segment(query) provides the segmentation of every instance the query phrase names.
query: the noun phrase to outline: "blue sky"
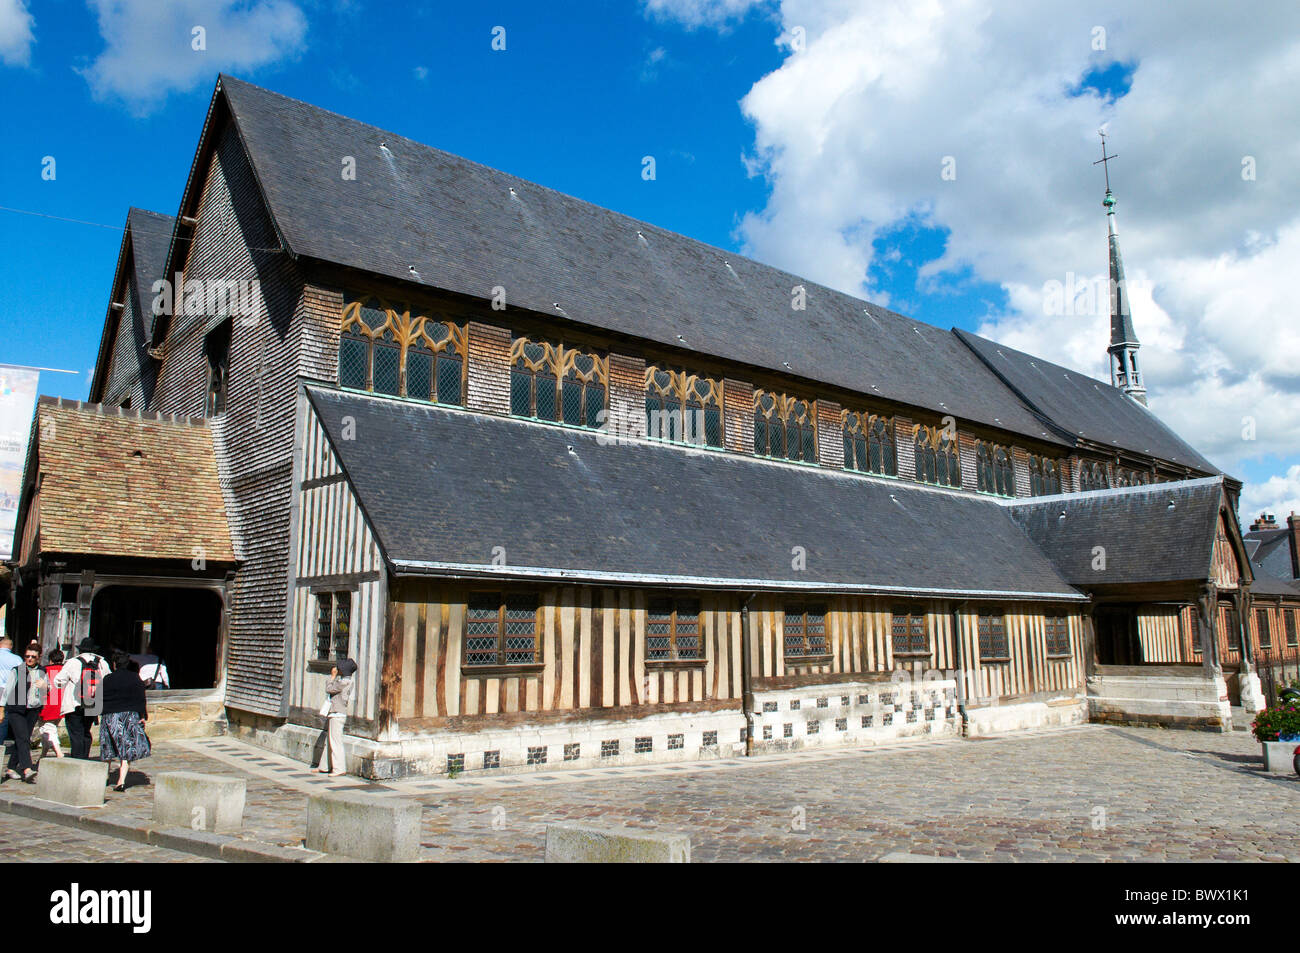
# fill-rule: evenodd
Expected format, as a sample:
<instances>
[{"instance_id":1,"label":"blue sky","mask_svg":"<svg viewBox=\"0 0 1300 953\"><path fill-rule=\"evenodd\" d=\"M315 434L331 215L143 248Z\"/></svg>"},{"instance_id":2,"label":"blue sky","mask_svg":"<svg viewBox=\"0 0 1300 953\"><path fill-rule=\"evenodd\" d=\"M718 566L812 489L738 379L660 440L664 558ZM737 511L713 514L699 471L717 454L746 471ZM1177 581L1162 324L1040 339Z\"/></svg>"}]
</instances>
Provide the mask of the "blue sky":
<instances>
[{"instance_id":1,"label":"blue sky","mask_svg":"<svg viewBox=\"0 0 1300 953\"><path fill-rule=\"evenodd\" d=\"M127 207L175 213L215 79L221 70L628 214L869 297L932 324L969 328L1100 376L1104 374L1104 319L1047 324L1033 307L1044 280L1106 270L1101 170L1092 168L1098 122L1113 120L1122 229L1130 280L1145 275L1155 292L1134 304L1154 410L1224 467L1262 489L1249 505L1300 506L1300 416L1278 374L1252 374L1292 346L1271 299L1258 301L1255 313L1223 321L1224 300L1248 300L1273 256L1289 261L1290 159L1299 143L1269 85L1293 91L1295 78L1268 47L1294 51L1287 29L1262 14L1250 23L1197 0L1178 14L1103 0L1076 17L1036 0L1017 10L939 0L940 11L879 3L731 0L420 5L412 11L356 0L176 0L165 8L148 0L0 0L0 100L6 108L7 149L0 150L0 205L56 218L0 210L0 276L9 292L0 308L0 362L70 368L76 375L43 375L42 393L86 397ZM1264 173L1248 192L1236 187L1237 156L1257 153ZM1213 196L1212 228L1188 225L1192 197ZM945 186L936 173L946 151L960 161L963 179ZM5 34L16 10L33 18L29 40ZM1244 445L1236 433L1245 415L1259 418L1260 441ZM795 24L807 27L807 51L794 53L786 40ZM1198 143L1224 143L1225 165L1203 170L1214 151ZM189 48L194 23L206 23L207 50ZM506 28L506 51L491 49L495 26ZM654 182L640 176L646 154L657 161ZM46 155L57 162L54 182L40 177ZM1106 26L1108 43L1098 51L1094 23ZM1211 108L1220 95L1234 110Z\"/></svg>"}]
</instances>

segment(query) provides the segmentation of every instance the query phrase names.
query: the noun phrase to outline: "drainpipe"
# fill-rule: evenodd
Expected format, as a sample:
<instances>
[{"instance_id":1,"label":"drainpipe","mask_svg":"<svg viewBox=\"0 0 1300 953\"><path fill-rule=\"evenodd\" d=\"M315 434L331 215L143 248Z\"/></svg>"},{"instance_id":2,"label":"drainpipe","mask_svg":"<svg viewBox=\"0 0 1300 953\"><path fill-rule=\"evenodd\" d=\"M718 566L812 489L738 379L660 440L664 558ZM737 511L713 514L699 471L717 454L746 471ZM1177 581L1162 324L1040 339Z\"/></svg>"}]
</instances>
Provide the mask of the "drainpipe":
<instances>
[{"instance_id":1,"label":"drainpipe","mask_svg":"<svg viewBox=\"0 0 1300 953\"><path fill-rule=\"evenodd\" d=\"M964 602L952 606L950 610L951 626L951 633L953 644L953 656L957 663L957 672L956 685L958 708L961 724L960 737L969 737L969 722L965 684L966 672L962 639L960 633L960 611L970 603Z\"/></svg>"},{"instance_id":2,"label":"drainpipe","mask_svg":"<svg viewBox=\"0 0 1300 953\"><path fill-rule=\"evenodd\" d=\"M754 702L752 682L751 639L751 624L749 606L758 593L750 593L741 605L742 641L741 653L742 669L742 708L746 724L745 753L747 757L752 755L754 739Z\"/></svg>"}]
</instances>

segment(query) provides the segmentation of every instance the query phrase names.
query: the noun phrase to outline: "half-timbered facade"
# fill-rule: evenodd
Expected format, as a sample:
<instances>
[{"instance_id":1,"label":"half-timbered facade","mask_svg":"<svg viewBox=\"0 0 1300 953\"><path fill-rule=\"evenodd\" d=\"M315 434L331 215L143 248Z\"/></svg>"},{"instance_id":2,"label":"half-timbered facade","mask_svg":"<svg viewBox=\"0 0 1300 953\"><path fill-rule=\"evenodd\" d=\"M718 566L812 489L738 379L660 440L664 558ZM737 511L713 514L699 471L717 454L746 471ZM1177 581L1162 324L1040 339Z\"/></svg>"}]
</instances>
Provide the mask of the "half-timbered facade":
<instances>
[{"instance_id":1,"label":"half-timbered facade","mask_svg":"<svg viewBox=\"0 0 1300 953\"><path fill-rule=\"evenodd\" d=\"M210 438L231 547L222 682L231 730L308 761L320 738L322 685L334 660L349 655L360 664L348 726L350 767L370 776L685 758L937 735L969 735L1103 718L1226 728L1231 694L1252 707L1256 628L1234 625L1267 617L1273 645L1285 643L1285 615L1252 613L1250 569L1234 513L1238 487L1122 390L967 333L940 330L788 274L233 79L220 78L157 280L167 281L128 349L125 321L111 308L92 396L109 416L124 407L195 422ZM138 387L120 372L126 352L139 360Z\"/></svg>"}]
</instances>

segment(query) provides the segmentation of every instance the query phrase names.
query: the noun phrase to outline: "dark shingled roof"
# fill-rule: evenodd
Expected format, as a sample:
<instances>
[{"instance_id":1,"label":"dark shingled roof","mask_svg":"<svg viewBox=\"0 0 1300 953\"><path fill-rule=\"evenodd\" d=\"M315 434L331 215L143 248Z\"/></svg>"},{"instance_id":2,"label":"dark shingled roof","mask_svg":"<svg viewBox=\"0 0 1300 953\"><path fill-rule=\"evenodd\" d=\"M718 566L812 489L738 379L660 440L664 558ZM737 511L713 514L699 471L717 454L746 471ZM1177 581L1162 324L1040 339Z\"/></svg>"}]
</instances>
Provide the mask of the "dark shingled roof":
<instances>
[{"instance_id":1,"label":"dark shingled roof","mask_svg":"<svg viewBox=\"0 0 1300 953\"><path fill-rule=\"evenodd\" d=\"M1290 544L1288 540L1290 533L1288 529L1275 529L1271 530L1256 530L1243 534L1247 544L1256 543L1257 547L1250 557L1256 577L1263 575L1286 580L1292 579L1292 564Z\"/></svg>"},{"instance_id":2,"label":"dark shingled roof","mask_svg":"<svg viewBox=\"0 0 1300 953\"><path fill-rule=\"evenodd\" d=\"M1139 487L1104 490L1002 502L1005 509L1052 561L1071 584L1084 588L1100 585L1176 581L1201 581L1208 580L1222 494L1221 476ZM1095 546L1105 547L1105 569L1093 570Z\"/></svg>"},{"instance_id":3,"label":"dark shingled roof","mask_svg":"<svg viewBox=\"0 0 1300 953\"><path fill-rule=\"evenodd\" d=\"M953 334L784 272L357 121L225 76L220 81L279 233L294 254L484 299L503 285L510 305L674 347L781 372L788 360L792 374L1060 444L1060 437L1019 403L996 378ZM792 289L799 284L807 289L807 310L792 312ZM341 178L340 157L356 157L356 181Z\"/></svg>"},{"instance_id":4,"label":"dark shingled roof","mask_svg":"<svg viewBox=\"0 0 1300 953\"><path fill-rule=\"evenodd\" d=\"M1250 589L1253 594L1268 596L1289 596L1300 600L1300 585L1294 581L1278 578L1269 575L1256 564L1252 564L1252 568L1255 577Z\"/></svg>"},{"instance_id":5,"label":"dark shingled roof","mask_svg":"<svg viewBox=\"0 0 1300 953\"><path fill-rule=\"evenodd\" d=\"M1218 469L1165 425L1149 410L1112 385L962 330L954 333L988 364L1010 388L1031 407L1073 436L1114 447L1142 453L1209 474L1219 474Z\"/></svg>"},{"instance_id":6,"label":"dark shingled roof","mask_svg":"<svg viewBox=\"0 0 1300 953\"><path fill-rule=\"evenodd\" d=\"M151 305L153 300L152 289L154 282L162 278L174 225L173 217L132 207L128 213L128 228L131 234L134 262L134 275L137 292L140 297L146 337L151 333L153 318Z\"/></svg>"},{"instance_id":7,"label":"dark shingled roof","mask_svg":"<svg viewBox=\"0 0 1300 953\"><path fill-rule=\"evenodd\" d=\"M425 404L312 388L307 392L388 559L400 572L489 572L494 547L504 547L511 574L554 576L557 569L575 579L745 588L833 590L1080 599L995 501L879 479L643 442L601 445L604 438L591 432L451 410ZM793 570L794 547L806 548L806 570ZM351 416L354 439L343 439L342 420Z\"/></svg>"}]
</instances>

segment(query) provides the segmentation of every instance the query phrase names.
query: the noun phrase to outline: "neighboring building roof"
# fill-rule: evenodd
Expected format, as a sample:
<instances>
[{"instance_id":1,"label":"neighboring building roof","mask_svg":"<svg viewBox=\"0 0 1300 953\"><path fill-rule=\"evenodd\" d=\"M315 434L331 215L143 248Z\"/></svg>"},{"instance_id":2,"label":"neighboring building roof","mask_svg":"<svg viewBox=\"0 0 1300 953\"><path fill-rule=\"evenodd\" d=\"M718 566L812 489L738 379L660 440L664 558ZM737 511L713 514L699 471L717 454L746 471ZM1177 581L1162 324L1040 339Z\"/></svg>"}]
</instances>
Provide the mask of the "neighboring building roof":
<instances>
[{"instance_id":1,"label":"neighboring building roof","mask_svg":"<svg viewBox=\"0 0 1300 953\"><path fill-rule=\"evenodd\" d=\"M1218 474L1218 469L1165 425L1149 410L1112 385L965 331L954 332L1027 404L1073 437L1145 454L1206 473Z\"/></svg>"},{"instance_id":2,"label":"neighboring building roof","mask_svg":"<svg viewBox=\"0 0 1300 953\"><path fill-rule=\"evenodd\" d=\"M225 76L220 81L278 232L293 254L483 299L504 286L509 305L654 342L886 398L1060 445L1063 441L1015 399L995 376L950 333L753 261L388 132ZM356 157L356 181L340 176L341 156ZM806 310L792 310L792 289L806 287Z\"/></svg>"},{"instance_id":3,"label":"neighboring building roof","mask_svg":"<svg viewBox=\"0 0 1300 953\"><path fill-rule=\"evenodd\" d=\"M1290 533L1289 529L1252 530L1243 536L1248 546L1253 542L1257 549L1249 556L1257 579L1261 576L1266 576L1284 580L1294 579L1291 551L1289 539Z\"/></svg>"},{"instance_id":4,"label":"neighboring building roof","mask_svg":"<svg viewBox=\"0 0 1300 953\"><path fill-rule=\"evenodd\" d=\"M1212 550L1217 530L1223 487L1221 476L1152 485L1002 501L1002 506L1052 561L1071 584L1084 588L1106 585L1177 581L1206 581L1210 576ZM1094 547L1105 547L1105 569L1094 569Z\"/></svg>"},{"instance_id":5,"label":"neighboring building roof","mask_svg":"<svg viewBox=\"0 0 1300 953\"><path fill-rule=\"evenodd\" d=\"M392 399L310 388L311 400L386 557L399 572L564 577L579 581L780 589L1076 600L1080 598L993 500L880 479L647 442L610 443L600 434ZM503 546L508 569L492 568L493 548ZM806 569L796 569L797 546L806 550ZM344 439L344 418L350 418L351 439Z\"/></svg>"},{"instance_id":6,"label":"neighboring building roof","mask_svg":"<svg viewBox=\"0 0 1300 953\"><path fill-rule=\"evenodd\" d=\"M1289 596L1300 600L1300 583L1270 576L1260 567L1252 562L1252 568L1254 572L1254 580L1251 585L1250 590L1253 594L1267 596Z\"/></svg>"},{"instance_id":7,"label":"neighboring building roof","mask_svg":"<svg viewBox=\"0 0 1300 953\"><path fill-rule=\"evenodd\" d=\"M202 420L106 410L99 405L41 397L38 404L19 519L25 520L33 480L40 476L33 515L38 521L40 552L159 559L194 559L197 546L208 563L234 562L233 554L210 430Z\"/></svg>"},{"instance_id":8,"label":"neighboring building roof","mask_svg":"<svg viewBox=\"0 0 1300 953\"><path fill-rule=\"evenodd\" d=\"M147 339L152 330L153 316L151 307L154 297L152 290L154 282L166 277L163 273L174 226L174 217L132 207L128 213L128 227L131 233L134 263L134 275Z\"/></svg>"},{"instance_id":9,"label":"neighboring building roof","mask_svg":"<svg viewBox=\"0 0 1300 953\"><path fill-rule=\"evenodd\" d=\"M162 278L174 226L173 217L131 207L128 212L110 294L110 303L105 320L90 395L93 400L101 400L108 385L108 374L115 348L115 338L123 322L123 315L112 306L118 302L119 285L128 284L139 317L128 315L128 326L141 337L125 351L134 358L127 376L140 377L148 360L144 348L153 331L152 290L154 282ZM125 270L129 252L131 267L129 271Z\"/></svg>"}]
</instances>

